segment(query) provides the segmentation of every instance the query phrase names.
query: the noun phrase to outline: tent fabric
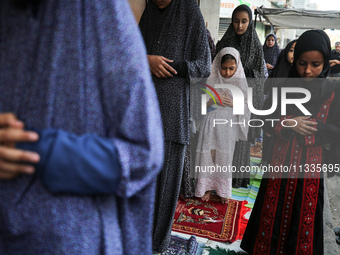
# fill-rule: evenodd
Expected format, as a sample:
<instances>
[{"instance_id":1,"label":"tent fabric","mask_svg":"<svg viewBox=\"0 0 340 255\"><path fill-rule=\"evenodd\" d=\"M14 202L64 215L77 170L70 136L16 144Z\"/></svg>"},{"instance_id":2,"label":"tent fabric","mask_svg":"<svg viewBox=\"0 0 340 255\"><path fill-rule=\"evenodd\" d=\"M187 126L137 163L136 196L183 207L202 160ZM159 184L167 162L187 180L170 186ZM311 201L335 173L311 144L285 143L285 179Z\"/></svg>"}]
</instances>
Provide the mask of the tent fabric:
<instances>
[{"instance_id":1,"label":"tent fabric","mask_svg":"<svg viewBox=\"0 0 340 255\"><path fill-rule=\"evenodd\" d=\"M271 8L264 8L263 6L257 7L257 11L261 18L265 18L265 20L273 26L277 28L298 29L340 29L340 11L330 11L308 10L297 9Z\"/></svg>"}]
</instances>

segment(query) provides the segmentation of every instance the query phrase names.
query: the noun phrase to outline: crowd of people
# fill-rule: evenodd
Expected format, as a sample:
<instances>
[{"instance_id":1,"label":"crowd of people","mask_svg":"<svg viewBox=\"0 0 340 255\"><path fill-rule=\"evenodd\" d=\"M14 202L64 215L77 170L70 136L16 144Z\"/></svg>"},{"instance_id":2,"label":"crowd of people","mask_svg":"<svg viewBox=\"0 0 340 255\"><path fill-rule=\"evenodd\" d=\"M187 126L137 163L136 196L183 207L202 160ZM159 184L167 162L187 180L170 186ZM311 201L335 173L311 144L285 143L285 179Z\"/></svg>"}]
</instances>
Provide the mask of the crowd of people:
<instances>
[{"instance_id":1,"label":"crowd of people","mask_svg":"<svg viewBox=\"0 0 340 255\"><path fill-rule=\"evenodd\" d=\"M328 75L338 76L340 43L336 43L334 52L326 32L319 30L308 30L280 51L275 34L270 33L262 46L253 24L252 10L246 5L239 5L233 12L230 26L215 47L196 0L149 0L137 26L127 1L50 0L2 0L0 7L0 254L12 255L41 254L152 254L166 251L170 242L172 224L179 196L185 199L196 197L208 202L214 191L222 204L227 204L233 187L248 187L251 173L239 171L241 167L250 165L250 147L263 134L263 164L311 168L317 164L324 165L339 164L340 146L340 87L336 80L326 79ZM323 254L323 233L324 173L303 171L286 174L265 173L240 247L250 254ZM281 89L300 88L310 93L310 99L303 106L309 113L308 117L300 106L290 104L282 111ZM192 80L202 78L214 97L206 99L207 114L201 117L201 94L192 93ZM206 167L217 166L235 166L236 172L193 173L194 166ZM243 94L243 114L234 114L236 89ZM269 115L259 116L248 109L270 109L274 100L279 107ZM274 119L262 127L246 125L252 119ZM245 125L214 125L216 118ZM289 93L291 99L298 101L303 98L300 93ZM235 89L217 87L218 84L228 84Z\"/></svg>"}]
</instances>

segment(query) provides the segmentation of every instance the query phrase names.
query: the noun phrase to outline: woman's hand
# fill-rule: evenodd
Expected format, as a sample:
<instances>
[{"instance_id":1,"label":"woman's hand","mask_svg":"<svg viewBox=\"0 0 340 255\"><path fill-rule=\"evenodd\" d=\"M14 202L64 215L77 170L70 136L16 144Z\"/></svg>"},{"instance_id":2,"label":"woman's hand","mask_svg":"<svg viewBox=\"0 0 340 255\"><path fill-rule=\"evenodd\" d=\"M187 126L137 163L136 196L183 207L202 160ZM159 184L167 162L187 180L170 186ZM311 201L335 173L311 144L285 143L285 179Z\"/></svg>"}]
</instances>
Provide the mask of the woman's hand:
<instances>
[{"instance_id":1,"label":"woman's hand","mask_svg":"<svg viewBox=\"0 0 340 255\"><path fill-rule=\"evenodd\" d=\"M313 127L315 126L319 123L309 120L310 117L306 116L299 116L291 119L296 121L296 123L293 121L287 121L285 122L285 126L291 126L286 128L289 128L299 134L304 136L306 135L310 135L314 134L317 130L317 129ZM294 125L297 123L297 124L295 127Z\"/></svg>"},{"instance_id":2,"label":"woman's hand","mask_svg":"<svg viewBox=\"0 0 340 255\"><path fill-rule=\"evenodd\" d=\"M268 70L273 69L273 66L271 64L267 63L266 62L266 66Z\"/></svg>"},{"instance_id":3,"label":"woman's hand","mask_svg":"<svg viewBox=\"0 0 340 255\"><path fill-rule=\"evenodd\" d=\"M30 165L23 163L35 163L39 162L40 158L39 154L32 152L15 149L15 144L18 142L34 142L39 139L38 134L34 132L24 131L24 123L18 120L14 115L10 113L0 114L0 179L8 179L17 177L20 174L32 174L34 171L34 167Z\"/></svg>"},{"instance_id":4,"label":"woman's hand","mask_svg":"<svg viewBox=\"0 0 340 255\"><path fill-rule=\"evenodd\" d=\"M148 60L150 69L152 74L156 76L158 78L170 78L177 74L177 71L170 66L167 62L171 63L174 60L170 60L162 56L154 55L148 55Z\"/></svg>"}]
</instances>

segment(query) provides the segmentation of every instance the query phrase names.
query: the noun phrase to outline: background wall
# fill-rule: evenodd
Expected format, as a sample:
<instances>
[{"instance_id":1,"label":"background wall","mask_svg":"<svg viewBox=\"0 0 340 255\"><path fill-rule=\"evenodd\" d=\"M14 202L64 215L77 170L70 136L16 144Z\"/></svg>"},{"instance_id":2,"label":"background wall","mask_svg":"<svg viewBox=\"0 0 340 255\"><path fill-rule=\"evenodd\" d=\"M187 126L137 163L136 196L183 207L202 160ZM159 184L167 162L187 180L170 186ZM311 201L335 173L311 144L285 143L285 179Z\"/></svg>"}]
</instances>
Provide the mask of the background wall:
<instances>
[{"instance_id":1,"label":"background wall","mask_svg":"<svg viewBox=\"0 0 340 255\"><path fill-rule=\"evenodd\" d=\"M146 2L146 0L129 0L129 2L135 16L137 23L138 23L140 19L145 8Z\"/></svg>"},{"instance_id":2,"label":"background wall","mask_svg":"<svg viewBox=\"0 0 340 255\"><path fill-rule=\"evenodd\" d=\"M200 8L205 21L207 27L211 34L215 44L217 43L219 29L219 25L220 5L220 0L200 0Z\"/></svg>"}]
</instances>

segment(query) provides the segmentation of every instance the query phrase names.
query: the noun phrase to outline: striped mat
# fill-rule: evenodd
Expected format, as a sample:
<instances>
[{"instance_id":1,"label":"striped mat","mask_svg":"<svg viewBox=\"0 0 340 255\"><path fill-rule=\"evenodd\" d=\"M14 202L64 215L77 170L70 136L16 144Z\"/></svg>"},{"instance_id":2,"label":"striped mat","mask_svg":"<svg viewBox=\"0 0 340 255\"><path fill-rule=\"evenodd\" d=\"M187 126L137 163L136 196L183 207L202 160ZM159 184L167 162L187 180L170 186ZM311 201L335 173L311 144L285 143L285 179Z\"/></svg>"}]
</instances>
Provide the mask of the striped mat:
<instances>
[{"instance_id":1,"label":"striped mat","mask_svg":"<svg viewBox=\"0 0 340 255\"><path fill-rule=\"evenodd\" d=\"M245 205L245 206L252 209L254 205L260 185L262 178L263 174L259 167L257 167L253 169L253 170L250 174L250 186L249 184L247 188L233 188L232 191L232 199L241 201L245 200L249 203ZM251 166L256 166L260 164L261 159L251 157Z\"/></svg>"}]
</instances>

